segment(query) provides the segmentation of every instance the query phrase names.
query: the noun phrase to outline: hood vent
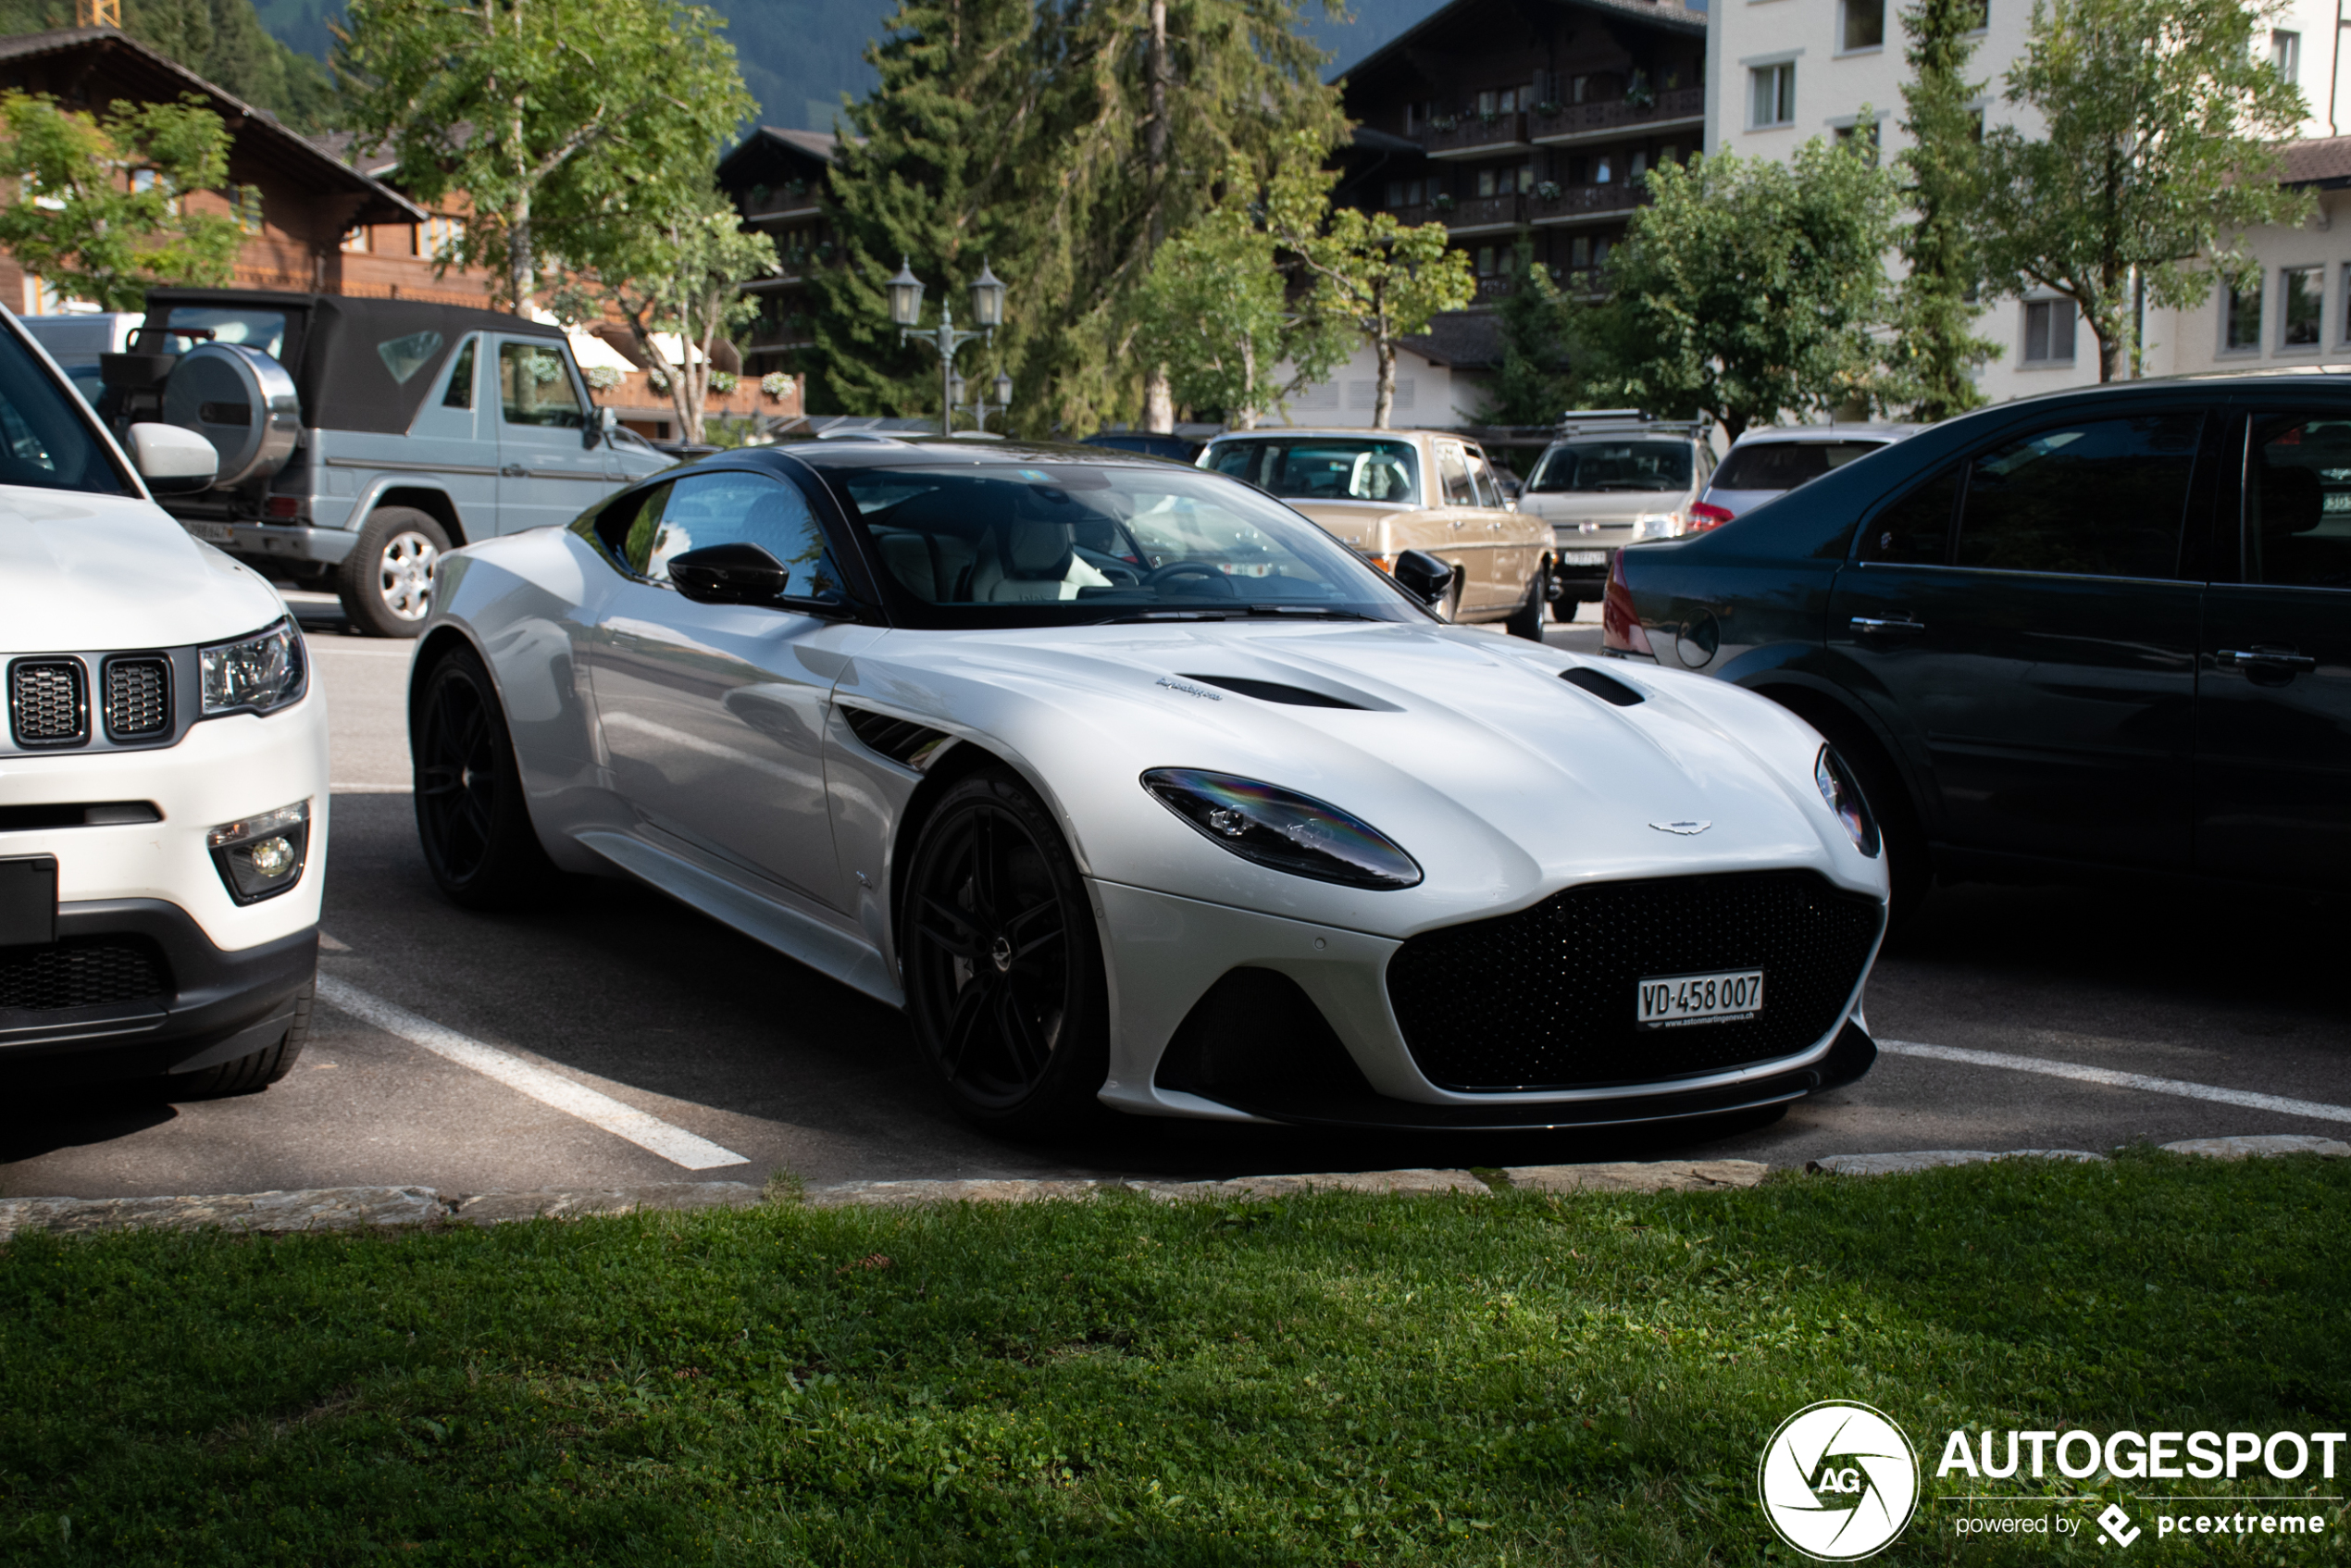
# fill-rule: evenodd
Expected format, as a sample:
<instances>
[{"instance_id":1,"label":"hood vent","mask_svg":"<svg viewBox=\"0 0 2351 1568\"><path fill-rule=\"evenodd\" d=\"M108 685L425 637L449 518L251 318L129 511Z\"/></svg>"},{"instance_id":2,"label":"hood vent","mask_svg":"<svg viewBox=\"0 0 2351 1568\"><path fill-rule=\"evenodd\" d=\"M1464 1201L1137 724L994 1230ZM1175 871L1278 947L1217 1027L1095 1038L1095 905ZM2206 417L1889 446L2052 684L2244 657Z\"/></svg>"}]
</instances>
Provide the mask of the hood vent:
<instances>
[{"instance_id":1,"label":"hood vent","mask_svg":"<svg viewBox=\"0 0 2351 1568\"><path fill-rule=\"evenodd\" d=\"M1182 678L1206 684L1266 702L1299 706L1365 711L1363 704L1314 691L1276 682L1239 677L1217 676L1179 672Z\"/></svg>"},{"instance_id":2,"label":"hood vent","mask_svg":"<svg viewBox=\"0 0 2351 1568\"><path fill-rule=\"evenodd\" d=\"M896 763L918 772L925 772L955 740L952 735L921 725L843 703L841 710L852 730L866 747Z\"/></svg>"},{"instance_id":3,"label":"hood vent","mask_svg":"<svg viewBox=\"0 0 2351 1568\"><path fill-rule=\"evenodd\" d=\"M1561 671L1560 678L1613 705L1623 707L1641 703L1645 696L1634 688L1600 671L1584 666L1575 666Z\"/></svg>"}]
</instances>

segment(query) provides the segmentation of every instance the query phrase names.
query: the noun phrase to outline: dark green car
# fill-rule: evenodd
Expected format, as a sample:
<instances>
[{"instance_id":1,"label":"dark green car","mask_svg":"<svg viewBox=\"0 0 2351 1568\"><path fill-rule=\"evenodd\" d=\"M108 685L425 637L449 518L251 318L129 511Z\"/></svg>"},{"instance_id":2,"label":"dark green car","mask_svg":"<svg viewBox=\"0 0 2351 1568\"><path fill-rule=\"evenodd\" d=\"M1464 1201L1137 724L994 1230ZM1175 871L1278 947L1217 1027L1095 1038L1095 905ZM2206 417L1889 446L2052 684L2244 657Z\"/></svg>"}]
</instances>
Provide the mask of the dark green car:
<instances>
[{"instance_id":1,"label":"dark green car","mask_svg":"<svg viewBox=\"0 0 2351 1568\"><path fill-rule=\"evenodd\" d=\"M1626 549L1611 577L1604 610L1607 647L1620 655L1710 674L1768 694L1808 719L1847 756L1885 827L1897 914L1921 900L1934 877L2043 879L2153 875L2311 889L2339 888L2351 871L2351 376L2288 372L2122 383L2012 403L1945 422L1695 539Z\"/></svg>"}]
</instances>

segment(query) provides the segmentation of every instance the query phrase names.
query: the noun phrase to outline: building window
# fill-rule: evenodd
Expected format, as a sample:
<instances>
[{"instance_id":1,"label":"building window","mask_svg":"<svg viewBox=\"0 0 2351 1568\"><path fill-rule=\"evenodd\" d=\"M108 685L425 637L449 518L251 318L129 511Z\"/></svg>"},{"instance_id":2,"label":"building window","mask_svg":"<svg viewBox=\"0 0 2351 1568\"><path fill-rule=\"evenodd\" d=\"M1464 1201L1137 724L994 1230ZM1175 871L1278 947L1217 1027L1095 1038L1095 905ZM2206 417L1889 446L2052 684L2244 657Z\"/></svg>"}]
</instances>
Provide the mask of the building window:
<instances>
[{"instance_id":1,"label":"building window","mask_svg":"<svg viewBox=\"0 0 2351 1568\"><path fill-rule=\"evenodd\" d=\"M1579 105L1586 102L1589 94L1590 78L1586 75L1576 75L1571 81L1571 102Z\"/></svg>"},{"instance_id":2,"label":"building window","mask_svg":"<svg viewBox=\"0 0 2351 1568\"><path fill-rule=\"evenodd\" d=\"M1885 41L1885 0L1843 0L1842 51L1848 52L1883 48Z\"/></svg>"},{"instance_id":3,"label":"building window","mask_svg":"<svg viewBox=\"0 0 2351 1568\"><path fill-rule=\"evenodd\" d=\"M1593 164L1591 182L1596 185L1604 185L1612 182L1612 161L1610 156L1602 155L1594 159Z\"/></svg>"},{"instance_id":4,"label":"building window","mask_svg":"<svg viewBox=\"0 0 2351 1568\"><path fill-rule=\"evenodd\" d=\"M366 254L372 250L371 231L367 226L361 226L343 234L341 243L341 250L347 254Z\"/></svg>"},{"instance_id":5,"label":"building window","mask_svg":"<svg viewBox=\"0 0 2351 1568\"><path fill-rule=\"evenodd\" d=\"M2296 31L2272 31L2270 44L2270 62L2277 72L2288 85L2298 84L2300 36Z\"/></svg>"},{"instance_id":6,"label":"building window","mask_svg":"<svg viewBox=\"0 0 2351 1568\"><path fill-rule=\"evenodd\" d=\"M2246 289L2228 289L2224 309L2223 352L2247 352L2258 350L2261 337L2262 285L2258 274Z\"/></svg>"},{"instance_id":7,"label":"building window","mask_svg":"<svg viewBox=\"0 0 2351 1568\"><path fill-rule=\"evenodd\" d=\"M1572 241L1570 250L1570 264L1573 270L1586 270L1591 265L1592 257L1592 247L1589 236L1576 236Z\"/></svg>"},{"instance_id":8,"label":"building window","mask_svg":"<svg viewBox=\"0 0 2351 1568\"><path fill-rule=\"evenodd\" d=\"M234 188L231 203L232 216L242 233L251 236L261 234L265 229L261 192L257 186L244 185Z\"/></svg>"},{"instance_id":9,"label":"building window","mask_svg":"<svg viewBox=\"0 0 2351 1568\"><path fill-rule=\"evenodd\" d=\"M2281 348L2316 347L2320 345L2322 306L2322 268L2314 267L2282 269Z\"/></svg>"},{"instance_id":10,"label":"building window","mask_svg":"<svg viewBox=\"0 0 2351 1568\"><path fill-rule=\"evenodd\" d=\"M1484 278L1495 276L1497 269L1497 259L1495 247L1488 245L1479 247L1476 252L1475 266L1477 277Z\"/></svg>"},{"instance_id":11,"label":"building window","mask_svg":"<svg viewBox=\"0 0 2351 1568\"><path fill-rule=\"evenodd\" d=\"M2028 365L2070 365L2075 360L2075 304L2070 299L2026 302L2024 308L2024 339L2023 362Z\"/></svg>"},{"instance_id":12,"label":"building window","mask_svg":"<svg viewBox=\"0 0 2351 1568\"><path fill-rule=\"evenodd\" d=\"M1840 127L1835 130L1835 138L1838 145L1860 152L1871 168L1877 168L1880 160L1880 127L1876 121Z\"/></svg>"},{"instance_id":13,"label":"building window","mask_svg":"<svg viewBox=\"0 0 2351 1568\"><path fill-rule=\"evenodd\" d=\"M1750 128L1759 129L1793 125L1795 118L1795 63L1789 62L1750 69Z\"/></svg>"}]
</instances>

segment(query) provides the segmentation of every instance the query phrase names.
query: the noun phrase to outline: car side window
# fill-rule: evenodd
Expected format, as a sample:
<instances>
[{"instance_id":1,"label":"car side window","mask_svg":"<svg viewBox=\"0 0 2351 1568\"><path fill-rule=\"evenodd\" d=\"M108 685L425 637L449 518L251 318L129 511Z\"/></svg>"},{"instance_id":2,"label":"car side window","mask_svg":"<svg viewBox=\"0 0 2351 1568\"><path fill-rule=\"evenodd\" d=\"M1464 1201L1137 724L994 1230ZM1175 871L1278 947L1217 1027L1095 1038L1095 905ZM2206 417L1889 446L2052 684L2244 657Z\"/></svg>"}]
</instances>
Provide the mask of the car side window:
<instances>
[{"instance_id":1,"label":"car side window","mask_svg":"<svg viewBox=\"0 0 2351 1568\"><path fill-rule=\"evenodd\" d=\"M468 337L455 357L442 402L443 406L469 410L474 406L474 389L477 339Z\"/></svg>"},{"instance_id":2,"label":"car side window","mask_svg":"<svg viewBox=\"0 0 2351 1568\"><path fill-rule=\"evenodd\" d=\"M1871 522L1862 538L1860 560L1885 564L1942 566L1948 563L1952 528L1959 497L1962 466L1954 463L1885 507Z\"/></svg>"},{"instance_id":3,"label":"car side window","mask_svg":"<svg viewBox=\"0 0 2351 1568\"><path fill-rule=\"evenodd\" d=\"M2247 449L2243 498L2245 581L2311 588L2351 589L2351 414L2303 412L2255 414Z\"/></svg>"},{"instance_id":4,"label":"car side window","mask_svg":"<svg viewBox=\"0 0 2351 1568\"><path fill-rule=\"evenodd\" d=\"M2171 578L2177 574L2182 530L2204 417L2199 410L2084 420L2044 429L1980 454L1970 463L1954 561L1963 567L2124 578Z\"/></svg>"},{"instance_id":5,"label":"car side window","mask_svg":"<svg viewBox=\"0 0 2351 1568\"><path fill-rule=\"evenodd\" d=\"M1479 504L1469 472L1462 448L1451 442L1439 442L1437 447L1437 464L1442 489L1443 504L1449 506L1473 507Z\"/></svg>"},{"instance_id":6,"label":"car side window","mask_svg":"<svg viewBox=\"0 0 2351 1568\"><path fill-rule=\"evenodd\" d=\"M832 601L842 597L841 581L820 525L798 488L769 476L736 470L690 475L652 492L629 522L620 552L631 569L653 582L668 582L668 562L683 553L721 543L742 542L760 546L789 569L788 597Z\"/></svg>"},{"instance_id":7,"label":"car side window","mask_svg":"<svg viewBox=\"0 0 2351 1568\"><path fill-rule=\"evenodd\" d=\"M510 424L573 429L582 428L587 419L562 351L549 343L504 342L499 346L499 378L504 419Z\"/></svg>"},{"instance_id":8,"label":"car side window","mask_svg":"<svg viewBox=\"0 0 2351 1568\"><path fill-rule=\"evenodd\" d=\"M1474 484L1477 506L1500 509L1504 504L1500 489L1482 451L1468 448L1466 455Z\"/></svg>"}]
</instances>

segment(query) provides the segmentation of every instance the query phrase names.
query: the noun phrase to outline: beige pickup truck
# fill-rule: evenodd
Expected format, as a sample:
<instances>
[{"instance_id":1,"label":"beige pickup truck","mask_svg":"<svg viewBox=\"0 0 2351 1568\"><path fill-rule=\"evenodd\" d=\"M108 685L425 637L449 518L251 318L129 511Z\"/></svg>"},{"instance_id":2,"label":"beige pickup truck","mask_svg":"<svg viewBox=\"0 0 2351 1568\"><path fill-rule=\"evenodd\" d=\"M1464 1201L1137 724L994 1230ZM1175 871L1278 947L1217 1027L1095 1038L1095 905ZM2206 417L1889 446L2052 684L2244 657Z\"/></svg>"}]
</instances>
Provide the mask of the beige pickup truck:
<instances>
[{"instance_id":1,"label":"beige pickup truck","mask_svg":"<svg viewBox=\"0 0 2351 1568\"><path fill-rule=\"evenodd\" d=\"M1215 439L1200 454L1198 466L1246 480L1291 505L1387 571L1405 550L1423 550L1455 567L1453 583L1437 607L1447 618L1462 622L1505 621L1510 633L1539 641L1552 588L1553 530L1544 520L1519 512L1506 501L1478 444L1447 432L1406 430L1304 430L1285 429L1231 433Z\"/></svg>"}]
</instances>

